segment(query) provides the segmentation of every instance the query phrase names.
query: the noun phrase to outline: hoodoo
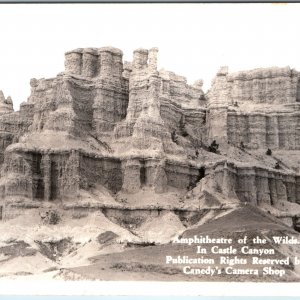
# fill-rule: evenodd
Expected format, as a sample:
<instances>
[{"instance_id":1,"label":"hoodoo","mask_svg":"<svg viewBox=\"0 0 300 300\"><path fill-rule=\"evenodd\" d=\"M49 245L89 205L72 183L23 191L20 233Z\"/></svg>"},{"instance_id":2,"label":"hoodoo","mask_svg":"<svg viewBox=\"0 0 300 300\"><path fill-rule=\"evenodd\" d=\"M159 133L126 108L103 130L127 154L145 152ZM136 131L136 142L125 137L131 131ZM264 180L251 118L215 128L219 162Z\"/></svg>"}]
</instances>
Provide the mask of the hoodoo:
<instances>
[{"instance_id":1,"label":"hoodoo","mask_svg":"<svg viewBox=\"0 0 300 300\"><path fill-rule=\"evenodd\" d=\"M113 209L121 218L123 209L138 215L137 209L157 213L162 210L178 212L182 217L195 214L204 209L223 209L248 204L258 206L298 229L300 190L300 73L290 67L258 69L230 74L227 67L222 67L218 72L207 94L202 91L202 80L198 80L192 85L188 84L186 78L169 71L157 69L158 48L134 50L132 62L124 62L122 50L111 47L98 48L81 48L65 53L65 70L52 79L31 79L31 94L27 102L22 103L19 111L14 112L11 99L0 93L0 120L1 136L0 159L1 167L0 188L2 220L9 220L23 213L24 209L43 207L49 203L65 210L76 207L81 210L90 211Z\"/></svg>"}]
</instances>

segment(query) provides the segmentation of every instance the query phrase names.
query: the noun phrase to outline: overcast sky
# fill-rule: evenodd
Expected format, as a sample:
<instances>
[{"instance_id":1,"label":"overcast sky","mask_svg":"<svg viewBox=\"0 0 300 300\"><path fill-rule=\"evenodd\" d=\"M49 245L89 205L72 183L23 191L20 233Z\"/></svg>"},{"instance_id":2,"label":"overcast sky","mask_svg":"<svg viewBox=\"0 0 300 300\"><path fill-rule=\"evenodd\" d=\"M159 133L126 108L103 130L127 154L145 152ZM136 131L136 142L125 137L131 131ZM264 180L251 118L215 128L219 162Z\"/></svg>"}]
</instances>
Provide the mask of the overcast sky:
<instances>
[{"instance_id":1,"label":"overcast sky","mask_svg":"<svg viewBox=\"0 0 300 300\"><path fill-rule=\"evenodd\" d=\"M200 78L204 80L204 90L210 87L210 83L220 66L228 65L230 71L244 70L260 67L278 66L282 67L287 66L300 70L300 4L54 4L50 5L40 4L21 4L8 5L0 4L0 30L1 34L0 61L0 88L6 96L10 95L14 102L14 106L17 110L21 102L26 101L30 93L29 82L31 78L47 78L55 76L64 69L64 52L75 48L113 46L124 51L124 60L132 61L132 50L141 47L146 48L159 47L158 62L159 68L164 68L185 76L190 84Z\"/></svg>"}]
</instances>

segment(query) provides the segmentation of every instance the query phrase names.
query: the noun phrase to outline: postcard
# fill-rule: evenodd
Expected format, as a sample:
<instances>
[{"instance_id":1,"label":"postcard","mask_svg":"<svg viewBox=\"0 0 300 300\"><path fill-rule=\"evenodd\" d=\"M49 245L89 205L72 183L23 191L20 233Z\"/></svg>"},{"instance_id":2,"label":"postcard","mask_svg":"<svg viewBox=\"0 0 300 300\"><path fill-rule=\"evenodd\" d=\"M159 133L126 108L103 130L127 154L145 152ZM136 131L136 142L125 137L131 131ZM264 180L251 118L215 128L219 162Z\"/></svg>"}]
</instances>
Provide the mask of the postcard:
<instances>
[{"instance_id":1,"label":"postcard","mask_svg":"<svg viewBox=\"0 0 300 300\"><path fill-rule=\"evenodd\" d=\"M0 4L1 45L0 52L0 278L2 294L61 295L262 295L293 296L299 294L300 268L300 46L298 36L300 4L97 4Z\"/></svg>"}]
</instances>

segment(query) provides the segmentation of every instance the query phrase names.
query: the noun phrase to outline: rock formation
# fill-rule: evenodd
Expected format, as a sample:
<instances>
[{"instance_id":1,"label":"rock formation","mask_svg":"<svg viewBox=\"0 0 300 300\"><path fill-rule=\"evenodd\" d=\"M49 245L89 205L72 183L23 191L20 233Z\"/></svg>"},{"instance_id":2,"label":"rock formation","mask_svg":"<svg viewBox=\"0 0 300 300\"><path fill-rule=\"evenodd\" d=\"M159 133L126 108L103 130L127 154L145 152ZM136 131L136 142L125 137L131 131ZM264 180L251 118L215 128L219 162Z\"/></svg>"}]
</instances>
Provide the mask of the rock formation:
<instances>
[{"instance_id":1,"label":"rock formation","mask_svg":"<svg viewBox=\"0 0 300 300\"><path fill-rule=\"evenodd\" d=\"M297 222L298 212L290 209L287 203L300 204L300 162L298 158L300 149L300 77L298 72L289 68L270 68L230 74L227 67L222 67L216 76L208 93L204 95L202 79L189 86L185 78L169 71L157 69L158 48L134 50L132 62L123 62L121 50L112 47L76 49L65 54L65 70L52 79L31 79L31 94L27 101L21 104L20 111L14 112L11 99L0 94L0 120L1 136L0 157L1 169L0 188L2 219L7 220L23 213L26 208L41 207L50 202L63 209L100 210L108 216L125 211L129 214L164 210L179 211L183 214L197 212L203 209L221 209L246 202L264 208L279 217ZM220 145L216 153L209 151L212 141ZM272 157L264 154L269 147L273 152ZM144 197L139 203L135 202L137 197ZM153 201L158 193L161 200Z\"/></svg>"},{"instance_id":2,"label":"rock formation","mask_svg":"<svg viewBox=\"0 0 300 300\"><path fill-rule=\"evenodd\" d=\"M256 149L275 149L300 150L300 114L300 77L298 72L288 67L284 68L273 68L257 69L246 72L241 72L229 74L227 68L222 68L214 80L209 96L209 106L212 113L210 120L210 139L219 139L221 135L224 141L237 146L242 142L247 148ZM222 114L222 123L216 124L218 119Z\"/></svg>"}]
</instances>

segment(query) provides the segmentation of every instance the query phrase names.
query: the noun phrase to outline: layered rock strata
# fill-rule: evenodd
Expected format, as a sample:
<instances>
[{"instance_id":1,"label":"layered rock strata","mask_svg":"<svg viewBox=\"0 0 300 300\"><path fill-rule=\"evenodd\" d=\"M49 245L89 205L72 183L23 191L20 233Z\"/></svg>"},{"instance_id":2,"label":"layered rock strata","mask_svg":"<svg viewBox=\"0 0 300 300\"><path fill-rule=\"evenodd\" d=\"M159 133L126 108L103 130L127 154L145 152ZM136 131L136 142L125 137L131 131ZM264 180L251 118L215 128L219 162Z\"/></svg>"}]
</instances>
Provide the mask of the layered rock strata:
<instances>
[{"instance_id":1,"label":"layered rock strata","mask_svg":"<svg viewBox=\"0 0 300 300\"><path fill-rule=\"evenodd\" d=\"M293 69L287 68L274 68L258 69L246 72L228 73L228 68L221 68L213 82L212 87L208 95L210 112L209 121L209 134L210 140L215 139L223 143L227 142L236 146L242 143L250 149L287 149L289 150L300 149L300 102L299 94L300 86L299 82L300 77L298 72Z\"/></svg>"},{"instance_id":2,"label":"layered rock strata","mask_svg":"<svg viewBox=\"0 0 300 300\"><path fill-rule=\"evenodd\" d=\"M225 66L219 70L206 96L202 90L203 81L199 80L190 86L185 78L169 71L157 69L157 48L134 50L132 62L123 62L121 50L111 47L78 49L65 53L65 71L50 79L31 79L31 94L27 102L22 103L19 111L14 113L11 100L0 94L0 160L1 166L0 189L1 204L4 208L3 218L14 215L9 209L19 203L37 206L50 202L67 207L74 204L83 208L136 209L130 202L140 193L147 193L153 198L158 194L169 199L167 195L174 195L170 203L155 205L154 210L165 209L198 211L204 209L223 209L229 205L239 205L246 203L263 207L273 207L280 210L282 203L300 204L300 163L298 169L287 159L276 160L276 156L268 157L264 154L268 147L273 150L282 149L287 152L300 150L300 94L299 73L288 68L270 68L230 74ZM219 151L210 152L209 147L214 140L220 145ZM255 155L255 149L262 150L260 156Z\"/></svg>"}]
</instances>

